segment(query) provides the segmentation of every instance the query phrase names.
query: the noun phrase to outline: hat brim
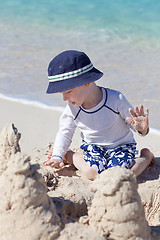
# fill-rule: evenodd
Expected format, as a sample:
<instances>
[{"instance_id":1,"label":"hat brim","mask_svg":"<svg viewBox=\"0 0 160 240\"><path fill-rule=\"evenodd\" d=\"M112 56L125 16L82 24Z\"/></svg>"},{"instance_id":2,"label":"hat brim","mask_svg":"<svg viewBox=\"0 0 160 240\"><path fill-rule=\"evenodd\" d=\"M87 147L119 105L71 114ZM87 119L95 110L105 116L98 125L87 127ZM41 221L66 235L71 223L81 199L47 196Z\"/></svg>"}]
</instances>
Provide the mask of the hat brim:
<instances>
[{"instance_id":1,"label":"hat brim","mask_svg":"<svg viewBox=\"0 0 160 240\"><path fill-rule=\"evenodd\" d=\"M76 87L92 82L93 82L99 79L103 76L103 73L101 72L97 69L93 67L91 71L85 73L79 76L70 78L68 79L52 82L49 82L48 88L46 92L47 93L49 94L54 93L63 92Z\"/></svg>"}]
</instances>

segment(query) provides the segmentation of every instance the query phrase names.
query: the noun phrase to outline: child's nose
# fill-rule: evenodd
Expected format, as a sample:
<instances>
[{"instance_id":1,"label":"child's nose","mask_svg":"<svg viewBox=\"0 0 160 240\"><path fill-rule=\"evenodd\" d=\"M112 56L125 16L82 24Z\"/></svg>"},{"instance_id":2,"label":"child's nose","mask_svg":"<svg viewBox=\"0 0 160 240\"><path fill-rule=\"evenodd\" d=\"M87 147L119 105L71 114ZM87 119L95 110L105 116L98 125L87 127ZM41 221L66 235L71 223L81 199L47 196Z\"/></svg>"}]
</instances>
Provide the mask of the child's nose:
<instances>
[{"instance_id":1,"label":"child's nose","mask_svg":"<svg viewBox=\"0 0 160 240\"><path fill-rule=\"evenodd\" d=\"M63 101L67 101L68 99L67 95L64 93L63 94Z\"/></svg>"}]
</instances>

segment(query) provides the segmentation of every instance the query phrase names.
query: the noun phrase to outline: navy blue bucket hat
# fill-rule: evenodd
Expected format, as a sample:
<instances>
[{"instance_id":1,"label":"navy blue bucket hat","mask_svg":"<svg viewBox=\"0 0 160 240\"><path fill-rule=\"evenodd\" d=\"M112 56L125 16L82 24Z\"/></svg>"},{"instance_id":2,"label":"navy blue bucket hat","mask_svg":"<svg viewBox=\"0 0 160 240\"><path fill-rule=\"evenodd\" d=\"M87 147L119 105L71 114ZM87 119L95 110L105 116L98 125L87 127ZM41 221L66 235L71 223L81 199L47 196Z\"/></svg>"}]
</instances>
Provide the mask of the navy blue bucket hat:
<instances>
[{"instance_id":1,"label":"navy blue bucket hat","mask_svg":"<svg viewBox=\"0 0 160 240\"><path fill-rule=\"evenodd\" d=\"M48 75L49 83L47 91L47 93L56 93L66 91L73 88L92 82L93 82L99 79L103 76L103 75L104 74L94 67L90 60L88 56L83 52L72 50L68 50L63 52L58 55L49 63L48 70Z\"/></svg>"}]
</instances>

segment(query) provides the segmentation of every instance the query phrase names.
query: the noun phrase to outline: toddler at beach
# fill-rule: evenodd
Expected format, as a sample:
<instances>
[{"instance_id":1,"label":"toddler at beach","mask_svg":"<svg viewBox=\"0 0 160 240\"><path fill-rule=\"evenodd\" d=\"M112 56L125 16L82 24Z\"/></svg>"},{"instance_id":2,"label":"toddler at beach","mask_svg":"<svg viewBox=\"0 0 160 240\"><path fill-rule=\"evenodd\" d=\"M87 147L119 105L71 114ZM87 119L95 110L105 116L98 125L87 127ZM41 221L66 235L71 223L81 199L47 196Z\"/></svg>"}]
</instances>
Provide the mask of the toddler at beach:
<instances>
[{"instance_id":1,"label":"toddler at beach","mask_svg":"<svg viewBox=\"0 0 160 240\"><path fill-rule=\"evenodd\" d=\"M133 108L121 92L106 88L96 85L95 81L101 78L103 73L94 67L87 55L85 53L73 50L69 50L61 53L54 58L50 63L48 69L48 75L49 83L47 91L48 94L61 92L63 96L63 100L68 102L68 103L60 119L60 126L56 137L52 154L44 164L59 168L64 166L64 163L69 163L74 165L84 175L89 179L94 180L98 174L107 169L115 166L119 166L131 169L137 176L143 172L153 159L153 155L148 148L142 149L140 153L140 157L135 158L136 150L136 143L132 131L135 131L144 136L149 132L148 115L148 108L145 113L143 106ZM82 144L79 148L83 149L83 153L78 152L74 152L69 149L76 126L80 129L82 140Z\"/></svg>"}]
</instances>

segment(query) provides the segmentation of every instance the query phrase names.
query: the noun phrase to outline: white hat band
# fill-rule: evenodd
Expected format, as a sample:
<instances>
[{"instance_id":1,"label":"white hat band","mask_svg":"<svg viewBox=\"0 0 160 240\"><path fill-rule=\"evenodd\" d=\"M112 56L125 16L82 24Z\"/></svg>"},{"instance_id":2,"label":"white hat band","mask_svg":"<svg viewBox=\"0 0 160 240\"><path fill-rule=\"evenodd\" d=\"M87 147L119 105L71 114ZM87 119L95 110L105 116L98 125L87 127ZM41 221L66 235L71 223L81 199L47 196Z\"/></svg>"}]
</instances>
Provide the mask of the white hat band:
<instances>
[{"instance_id":1,"label":"white hat band","mask_svg":"<svg viewBox=\"0 0 160 240\"><path fill-rule=\"evenodd\" d=\"M80 76L81 75L89 71L93 68L93 64L91 62L90 64L84 67L74 71L65 73L63 74L61 74L53 76L48 76L49 82L53 82L67 79L74 77Z\"/></svg>"}]
</instances>

